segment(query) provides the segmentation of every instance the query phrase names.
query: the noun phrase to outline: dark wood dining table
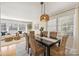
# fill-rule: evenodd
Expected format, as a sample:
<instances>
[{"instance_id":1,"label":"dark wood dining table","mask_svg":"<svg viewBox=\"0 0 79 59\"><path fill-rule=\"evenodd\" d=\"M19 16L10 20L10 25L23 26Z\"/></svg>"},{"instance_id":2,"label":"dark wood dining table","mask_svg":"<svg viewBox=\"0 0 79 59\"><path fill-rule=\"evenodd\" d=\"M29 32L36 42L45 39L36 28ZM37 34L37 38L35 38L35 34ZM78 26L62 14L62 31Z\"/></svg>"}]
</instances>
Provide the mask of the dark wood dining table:
<instances>
[{"instance_id":1,"label":"dark wood dining table","mask_svg":"<svg viewBox=\"0 0 79 59\"><path fill-rule=\"evenodd\" d=\"M57 43L61 44L60 43L60 39L56 38L58 39L52 39L47 37L43 37L37 36L36 39L36 41L40 43L44 46L46 47L46 55L49 56L50 56L50 47L56 44Z\"/></svg>"}]
</instances>

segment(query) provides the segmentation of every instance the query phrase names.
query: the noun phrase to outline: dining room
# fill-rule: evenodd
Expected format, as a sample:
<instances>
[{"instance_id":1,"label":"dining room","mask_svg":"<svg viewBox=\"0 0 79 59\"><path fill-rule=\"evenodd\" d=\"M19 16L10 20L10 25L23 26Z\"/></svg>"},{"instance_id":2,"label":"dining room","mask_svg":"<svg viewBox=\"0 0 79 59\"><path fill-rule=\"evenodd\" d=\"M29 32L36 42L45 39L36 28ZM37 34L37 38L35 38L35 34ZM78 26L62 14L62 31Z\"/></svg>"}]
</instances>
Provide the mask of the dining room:
<instances>
[{"instance_id":1,"label":"dining room","mask_svg":"<svg viewBox=\"0 0 79 59\"><path fill-rule=\"evenodd\" d=\"M0 11L1 15L0 22L0 56L79 56L79 25L79 2L0 2Z\"/></svg>"}]
</instances>

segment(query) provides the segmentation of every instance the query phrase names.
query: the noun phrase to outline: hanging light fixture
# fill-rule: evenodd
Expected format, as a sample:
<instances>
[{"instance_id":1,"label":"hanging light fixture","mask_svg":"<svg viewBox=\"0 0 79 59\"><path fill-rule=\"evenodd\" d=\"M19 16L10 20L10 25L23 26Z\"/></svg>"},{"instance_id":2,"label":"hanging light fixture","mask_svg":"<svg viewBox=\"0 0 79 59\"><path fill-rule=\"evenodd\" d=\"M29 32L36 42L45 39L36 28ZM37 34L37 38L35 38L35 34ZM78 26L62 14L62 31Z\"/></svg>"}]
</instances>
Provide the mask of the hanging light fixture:
<instances>
[{"instance_id":1,"label":"hanging light fixture","mask_svg":"<svg viewBox=\"0 0 79 59\"><path fill-rule=\"evenodd\" d=\"M48 21L49 19L49 15L45 13L45 3L43 2L41 2L41 14L43 9L43 13L40 17L40 21Z\"/></svg>"}]
</instances>

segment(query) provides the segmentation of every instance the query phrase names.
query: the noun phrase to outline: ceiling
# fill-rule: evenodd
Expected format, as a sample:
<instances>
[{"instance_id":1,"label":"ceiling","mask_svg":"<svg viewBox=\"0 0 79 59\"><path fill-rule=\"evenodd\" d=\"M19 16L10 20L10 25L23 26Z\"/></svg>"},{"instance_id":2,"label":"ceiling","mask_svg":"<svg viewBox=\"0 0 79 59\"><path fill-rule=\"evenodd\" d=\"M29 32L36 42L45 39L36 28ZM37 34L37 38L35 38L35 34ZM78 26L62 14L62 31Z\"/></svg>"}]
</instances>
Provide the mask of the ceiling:
<instances>
[{"instance_id":1,"label":"ceiling","mask_svg":"<svg viewBox=\"0 0 79 59\"><path fill-rule=\"evenodd\" d=\"M39 20L39 18L41 14L41 7L40 2L1 2L1 14L2 18L4 16L20 19L29 20ZM50 15L50 16L58 13L64 10L70 9L75 7L75 6L79 5L79 3L75 2L45 2L46 6L46 13Z\"/></svg>"}]
</instances>

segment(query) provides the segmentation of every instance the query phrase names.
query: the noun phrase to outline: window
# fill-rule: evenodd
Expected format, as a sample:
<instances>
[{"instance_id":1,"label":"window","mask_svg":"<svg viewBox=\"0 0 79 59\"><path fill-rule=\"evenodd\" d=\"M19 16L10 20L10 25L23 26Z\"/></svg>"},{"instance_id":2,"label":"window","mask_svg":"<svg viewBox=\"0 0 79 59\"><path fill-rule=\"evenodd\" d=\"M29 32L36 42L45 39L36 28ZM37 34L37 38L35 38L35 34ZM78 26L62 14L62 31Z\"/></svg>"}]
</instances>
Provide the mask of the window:
<instances>
[{"instance_id":1,"label":"window","mask_svg":"<svg viewBox=\"0 0 79 59\"><path fill-rule=\"evenodd\" d=\"M1 19L0 28L0 34L1 36L1 32L6 32L7 35L7 33L14 34L19 31L26 32L27 32L27 24L31 22L25 22L21 21L23 22L19 21L15 20L17 21L13 20L7 19Z\"/></svg>"},{"instance_id":2,"label":"window","mask_svg":"<svg viewBox=\"0 0 79 59\"><path fill-rule=\"evenodd\" d=\"M9 29L9 31L17 31L18 27L18 24L10 24Z\"/></svg>"},{"instance_id":3,"label":"window","mask_svg":"<svg viewBox=\"0 0 79 59\"><path fill-rule=\"evenodd\" d=\"M68 16L70 15L66 16L60 17L58 19L58 33L59 31L61 35L68 34L69 35L73 35L73 18L74 20L73 16Z\"/></svg>"},{"instance_id":4,"label":"window","mask_svg":"<svg viewBox=\"0 0 79 59\"><path fill-rule=\"evenodd\" d=\"M73 23L74 17L74 13L72 13L73 11L70 12L70 11L63 13L59 15L56 15L58 16L54 18L56 19L49 20L48 23L48 31L57 31L58 33L58 35L65 35L65 34L73 36Z\"/></svg>"},{"instance_id":5,"label":"window","mask_svg":"<svg viewBox=\"0 0 79 59\"><path fill-rule=\"evenodd\" d=\"M19 31L25 31L26 29L26 25L24 24L19 24Z\"/></svg>"},{"instance_id":6,"label":"window","mask_svg":"<svg viewBox=\"0 0 79 59\"><path fill-rule=\"evenodd\" d=\"M48 21L48 31L57 31L56 26L56 19L55 19Z\"/></svg>"},{"instance_id":7,"label":"window","mask_svg":"<svg viewBox=\"0 0 79 59\"><path fill-rule=\"evenodd\" d=\"M7 26L8 32L12 34L17 32L18 28L18 24L8 24Z\"/></svg>"},{"instance_id":8,"label":"window","mask_svg":"<svg viewBox=\"0 0 79 59\"><path fill-rule=\"evenodd\" d=\"M1 23L1 32L6 32L7 31L6 24L7 23Z\"/></svg>"}]
</instances>

